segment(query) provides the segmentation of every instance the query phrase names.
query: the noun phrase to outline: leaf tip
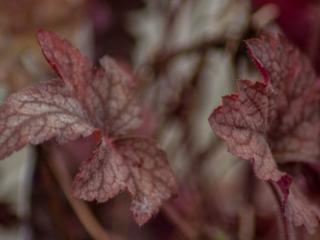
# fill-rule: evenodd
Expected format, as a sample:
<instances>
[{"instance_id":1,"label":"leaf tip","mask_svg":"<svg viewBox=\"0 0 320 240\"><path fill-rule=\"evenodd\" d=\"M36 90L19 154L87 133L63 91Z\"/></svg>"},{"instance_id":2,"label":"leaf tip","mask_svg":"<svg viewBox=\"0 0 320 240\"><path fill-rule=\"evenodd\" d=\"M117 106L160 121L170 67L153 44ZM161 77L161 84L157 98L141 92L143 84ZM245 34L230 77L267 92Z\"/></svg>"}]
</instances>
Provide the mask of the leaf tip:
<instances>
[{"instance_id":1,"label":"leaf tip","mask_svg":"<svg viewBox=\"0 0 320 240\"><path fill-rule=\"evenodd\" d=\"M36 35L37 37L38 42L41 47L42 49L43 47L49 40L50 34L51 36L55 33L49 31L42 28L38 28L37 31Z\"/></svg>"}]
</instances>

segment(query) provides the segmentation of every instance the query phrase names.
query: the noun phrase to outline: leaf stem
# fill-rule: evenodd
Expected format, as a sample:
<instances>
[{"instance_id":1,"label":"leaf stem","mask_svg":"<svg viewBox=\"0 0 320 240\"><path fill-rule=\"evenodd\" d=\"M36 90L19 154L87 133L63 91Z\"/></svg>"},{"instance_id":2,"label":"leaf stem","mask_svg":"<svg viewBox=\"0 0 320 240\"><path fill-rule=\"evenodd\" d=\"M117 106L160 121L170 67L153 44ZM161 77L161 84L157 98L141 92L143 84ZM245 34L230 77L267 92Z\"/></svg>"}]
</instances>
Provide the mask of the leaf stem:
<instances>
[{"instance_id":1,"label":"leaf stem","mask_svg":"<svg viewBox=\"0 0 320 240\"><path fill-rule=\"evenodd\" d=\"M285 240L293 240L292 238L292 234L290 234L289 225L288 219L286 218L283 206L282 199L282 198L279 192L273 183L269 181L268 183L275 197L278 204L279 209L281 213L281 217L283 228L283 232L281 238Z\"/></svg>"},{"instance_id":2,"label":"leaf stem","mask_svg":"<svg viewBox=\"0 0 320 240\"><path fill-rule=\"evenodd\" d=\"M72 196L71 183L71 178L65 166L53 154L46 160L52 172L60 186L66 197L69 203L78 217L80 221L84 227L93 239L98 240L111 240L110 235L106 231L100 224L92 213L88 206L82 201L77 199Z\"/></svg>"}]
</instances>

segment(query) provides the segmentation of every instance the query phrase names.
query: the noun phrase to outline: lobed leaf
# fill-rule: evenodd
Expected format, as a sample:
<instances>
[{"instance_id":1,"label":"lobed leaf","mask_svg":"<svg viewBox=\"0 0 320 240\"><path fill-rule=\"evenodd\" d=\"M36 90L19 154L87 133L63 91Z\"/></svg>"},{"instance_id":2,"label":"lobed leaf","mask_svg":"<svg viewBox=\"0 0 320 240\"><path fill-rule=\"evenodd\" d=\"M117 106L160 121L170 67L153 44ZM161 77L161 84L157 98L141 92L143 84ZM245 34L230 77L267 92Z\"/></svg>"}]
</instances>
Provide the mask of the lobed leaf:
<instances>
[{"instance_id":1,"label":"lobed leaf","mask_svg":"<svg viewBox=\"0 0 320 240\"><path fill-rule=\"evenodd\" d=\"M42 30L38 31L38 39L46 58L50 64L65 83L72 91L75 98L79 100L87 111L92 123L106 134L112 136L125 134L137 128L140 123L140 108L131 85L130 78L127 73L118 66L115 61L108 57L103 57L100 61L100 67L94 68L88 59L81 54L79 50L75 48L68 42L58 37L56 34Z\"/></svg>"},{"instance_id":2,"label":"lobed leaf","mask_svg":"<svg viewBox=\"0 0 320 240\"><path fill-rule=\"evenodd\" d=\"M286 162L310 162L319 160L319 140L320 134L319 129L319 84L308 59L303 55L283 37L278 35L264 35L259 38L246 41L249 53L264 77L263 81L253 82L242 80L238 81L238 93L223 98L223 104L214 111L208 120L216 134L226 141L230 152L241 158L252 162L255 173L260 179L274 182L283 196L284 212L290 221L298 226L303 225L307 228L309 232L313 232L319 221L319 207L313 204L305 197L294 183L291 184L290 176L278 169L278 164Z\"/></svg>"},{"instance_id":3,"label":"lobed leaf","mask_svg":"<svg viewBox=\"0 0 320 240\"><path fill-rule=\"evenodd\" d=\"M26 89L7 98L0 108L0 159L3 159L14 151L18 150L29 143L38 144L54 138L61 142L73 140L82 136L89 136L95 129L90 124L86 115L81 106L70 94L58 80L52 80Z\"/></svg>"},{"instance_id":4,"label":"lobed leaf","mask_svg":"<svg viewBox=\"0 0 320 240\"><path fill-rule=\"evenodd\" d=\"M137 129L141 123L141 108L135 95L135 92L129 77L127 73L118 66L115 61L110 58L105 56L100 61L101 68L97 71L92 83L92 90L93 94L88 98L95 100L93 102L93 107L96 111L96 115L101 119L103 132L111 137L119 136L134 132L133 130Z\"/></svg>"},{"instance_id":5,"label":"lobed leaf","mask_svg":"<svg viewBox=\"0 0 320 240\"><path fill-rule=\"evenodd\" d=\"M158 210L163 201L169 198L175 187L175 181L164 152L157 147L153 141L130 135L140 126L140 107L136 98L130 77L110 58L104 57L100 62L100 67L94 68L88 59L81 54L78 49L72 47L70 43L51 32L40 30L38 34L38 39L45 57L60 77L59 79L42 83L10 96L0 108L0 158L3 158L28 143L38 144L53 138L60 142L66 142L95 132L101 140L91 158L83 163L78 174L75 179L74 186L75 195L85 200L103 202L126 190L130 192L133 198L131 209L137 222L142 225Z\"/></svg>"},{"instance_id":6,"label":"lobed leaf","mask_svg":"<svg viewBox=\"0 0 320 240\"><path fill-rule=\"evenodd\" d=\"M247 80L240 80L238 83L239 94L237 94L223 97L223 105L214 110L213 114L210 116L209 121L216 134L226 141L227 144L231 153L243 159L249 160L253 161L253 165L256 175L263 180L269 180L278 181L284 174L278 170L274 159L267 141L266 136L268 125L268 113L267 111L269 104L266 85L260 82L251 82Z\"/></svg>"},{"instance_id":7,"label":"lobed leaf","mask_svg":"<svg viewBox=\"0 0 320 240\"><path fill-rule=\"evenodd\" d=\"M268 109L269 113L268 120L269 128L267 132L268 141L274 155L277 156L277 161L285 162L296 161L313 162L318 160L320 155L320 150L318 143L320 139L320 129L319 100L318 102L320 86L315 73L308 59L283 37L279 35L264 35L260 38L246 41L250 55L264 76L264 81L267 82L269 99L270 105Z\"/></svg>"},{"instance_id":8,"label":"lobed leaf","mask_svg":"<svg viewBox=\"0 0 320 240\"><path fill-rule=\"evenodd\" d=\"M131 210L137 223L141 225L148 221L159 209L163 201L167 199L171 196L171 192L175 189L175 179L170 169L165 153L157 147L153 141L143 138L132 137L128 138L119 139L112 143L108 143L103 138L92 159L83 163L75 179L74 186L76 196L82 199L90 201L95 200L99 202L103 202L126 190L132 195L133 199L131 206Z\"/></svg>"},{"instance_id":9,"label":"lobed leaf","mask_svg":"<svg viewBox=\"0 0 320 240\"><path fill-rule=\"evenodd\" d=\"M53 68L62 80L63 80L67 87L74 91L79 98L83 97L84 93L92 78L92 65L90 61L80 53L80 51L72 46L69 42L59 37L55 34L44 30L39 30L37 37L43 53L48 62Z\"/></svg>"},{"instance_id":10,"label":"lobed leaf","mask_svg":"<svg viewBox=\"0 0 320 240\"><path fill-rule=\"evenodd\" d=\"M304 196L300 189L294 184L292 184L290 188L290 193L288 197L288 204L286 210L285 208L285 213L288 218L288 219L292 220L294 225L299 226L304 225L309 233L313 233L318 226L320 217L320 208L309 200L306 196Z\"/></svg>"}]
</instances>

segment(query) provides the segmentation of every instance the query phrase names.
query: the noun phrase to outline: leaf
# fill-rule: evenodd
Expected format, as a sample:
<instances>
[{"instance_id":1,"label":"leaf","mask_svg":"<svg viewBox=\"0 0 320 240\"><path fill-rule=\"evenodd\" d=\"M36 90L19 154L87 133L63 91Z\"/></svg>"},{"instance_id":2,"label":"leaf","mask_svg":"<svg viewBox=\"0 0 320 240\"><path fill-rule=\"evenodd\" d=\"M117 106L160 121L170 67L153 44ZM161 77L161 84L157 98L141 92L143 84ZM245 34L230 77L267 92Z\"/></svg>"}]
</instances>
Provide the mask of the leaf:
<instances>
[{"instance_id":1,"label":"leaf","mask_svg":"<svg viewBox=\"0 0 320 240\"><path fill-rule=\"evenodd\" d=\"M83 163L74 183L75 195L80 198L90 201L95 200L102 202L106 201L125 189L129 191L133 198L131 209L137 222L141 225L145 223L153 214L157 212L162 202L170 197L172 189L175 189L175 179L171 172L164 152L156 147L152 141L144 138L124 138L115 141L113 144L109 144L104 140L102 140L95 153L92 159Z\"/></svg>"},{"instance_id":2,"label":"leaf","mask_svg":"<svg viewBox=\"0 0 320 240\"><path fill-rule=\"evenodd\" d=\"M137 100L134 95L129 76L110 58L106 56L100 60L101 68L94 68L86 57L82 56L78 49L72 47L70 43L61 39L56 35L41 29L38 33L38 39L46 58L50 64L65 83L67 87L71 89L75 98L79 100L89 113L93 123L107 134L112 135L116 134L120 135L138 127L140 123L140 109Z\"/></svg>"},{"instance_id":3,"label":"leaf","mask_svg":"<svg viewBox=\"0 0 320 240\"><path fill-rule=\"evenodd\" d=\"M253 9L255 11L262 7L269 5L277 8L279 14L275 20L281 29L288 38L304 52L309 56L317 73L319 73L320 54L320 46L318 42L312 42L314 31L317 25L317 3L311 0L296 0L290 1L290 5L288 2L281 0L251 0Z\"/></svg>"},{"instance_id":4,"label":"leaf","mask_svg":"<svg viewBox=\"0 0 320 240\"><path fill-rule=\"evenodd\" d=\"M267 119L268 115L267 109L269 104L266 86L264 83L258 82L254 83L246 80L240 80L238 83L239 94L235 95L225 96L223 99L223 105L217 108L211 116L209 120L212 127L218 136L222 137L227 143L229 147L229 151L233 154L241 158L254 161L253 162L256 175L263 180L269 180L278 181L284 174L278 170L266 138L266 133L268 125Z\"/></svg>"},{"instance_id":5,"label":"leaf","mask_svg":"<svg viewBox=\"0 0 320 240\"><path fill-rule=\"evenodd\" d=\"M263 81L253 82L246 80L238 80L238 93L223 97L223 104L214 110L209 119L210 124L218 136L225 140L231 153L243 159L251 161L256 175L262 180L275 182L283 196L285 213L289 220L296 225L304 225L311 233L319 222L314 219L320 219L319 208L314 206L298 189L295 183L291 183L291 177L286 173L279 170L278 165L285 162L307 162L319 160L319 109L318 100L319 84L307 58L303 55L283 37L278 35L264 35L259 38L246 41L249 53L264 77Z\"/></svg>"},{"instance_id":6,"label":"leaf","mask_svg":"<svg viewBox=\"0 0 320 240\"><path fill-rule=\"evenodd\" d=\"M80 53L77 49L73 48L69 42L65 40L60 39L57 35L51 33L44 30L38 30L38 40L44 55L47 60L60 77L70 89L77 93L80 97L85 89L90 82L88 80L92 78L91 65L90 61Z\"/></svg>"},{"instance_id":7,"label":"leaf","mask_svg":"<svg viewBox=\"0 0 320 240\"><path fill-rule=\"evenodd\" d=\"M75 194L84 200L103 202L113 197L122 191L127 190L133 197L131 209L137 222L142 225L154 214L158 211L163 201L169 198L175 189L175 181L164 152L151 140L140 138L134 135L141 123L140 114L140 107L135 95L133 83L128 75L111 59L107 57L101 59L99 67L93 67L89 60L70 44L53 33L42 30L38 31L38 39L45 57L60 77L59 79L39 84L9 97L0 108L0 130L2 134L0 138L0 158L4 158L15 150L19 149L28 143L38 144L53 138L61 142L73 140L82 136L87 136L95 132L99 138L100 142L91 158L83 163L74 183Z\"/></svg>"},{"instance_id":8,"label":"leaf","mask_svg":"<svg viewBox=\"0 0 320 240\"><path fill-rule=\"evenodd\" d=\"M100 61L102 68L97 73L94 79L92 86L94 94L99 96L99 102L97 98L96 104L93 105L95 109L101 109L95 112L102 120L103 124L103 128L106 134L119 136L131 132L139 127L141 123L141 107L136 98L132 82L129 76L117 65L115 61L108 57L104 57ZM106 93L105 89L109 89Z\"/></svg>"},{"instance_id":9,"label":"leaf","mask_svg":"<svg viewBox=\"0 0 320 240\"><path fill-rule=\"evenodd\" d=\"M300 226L303 225L307 228L308 232L313 233L317 227L320 217L320 211L319 207L310 202L303 194L299 188L295 185L290 186L290 193L288 197L288 203L289 203L286 209L286 215L290 220L291 218L293 222L296 226Z\"/></svg>"},{"instance_id":10,"label":"leaf","mask_svg":"<svg viewBox=\"0 0 320 240\"><path fill-rule=\"evenodd\" d=\"M170 170L166 155L164 151L158 148L152 140L144 138L137 138L131 137L117 140L116 145L118 151L126 161L131 161L127 163L131 177L127 179L127 184L128 190L134 199L131 205L131 209L137 222L141 225L151 217L153 213L157 211L163 200L167 199L171 196L171 192L176 190L175 178Z\"/></svg>"},{"instance_id":11,"label":"leaf","mask_svg":"<svg viewBox=\"0 0 320 240\"><path fill-rule=\"evenodd\" d=\"M55 138L60 142L64 142L76 139L82 136L88 136L94 131L94 127L91 126L84 111L79 103L73 99L58 80L52 80L26 89L7 98L0 108L0 159L4 158L16 150L18 150L28 143L37 144Z\"/></svg>"},{"instance_id":12,"label":"leaf","mask_svg":"<svg viewBox=\"0 0 320 240\"><path fill-rule=\"evenodd\" d=\"M280 36L274 37L266 35L259 39L248 40L247 42L249 53L258 66L265 77L265 81L271 81L268 85L269 91L269 100L272 106L269 109L269 125L268 134L269 142L272 147L272 151L274 155L280 155L277 160L282 162L287 161L298 161L311 162L318 161L320 154L320 148L318 148L320 123L318 96L320 84L316 79L316 75L310 64L309 60L303 55L283 37ZM271 52L270 53L270 49L275 49Z\"/></svg>"},{"instance_id":13,"label":"leaf","mask_svg":"<svg viewBox=\"0 0 320 240\"><path fill-rule=\"evenodd\" d=\"M74 185L74 194L79 198L89 201L97 200L99 202L104 202L113 197L125 189L126 185L125 181L129 173L127 168L121 156L117 152L113 145L107 143L103 138L99 144L96 148L91 158L83 162L80 168L79 172L75 178Z\"/></svg>"}]
</instances>

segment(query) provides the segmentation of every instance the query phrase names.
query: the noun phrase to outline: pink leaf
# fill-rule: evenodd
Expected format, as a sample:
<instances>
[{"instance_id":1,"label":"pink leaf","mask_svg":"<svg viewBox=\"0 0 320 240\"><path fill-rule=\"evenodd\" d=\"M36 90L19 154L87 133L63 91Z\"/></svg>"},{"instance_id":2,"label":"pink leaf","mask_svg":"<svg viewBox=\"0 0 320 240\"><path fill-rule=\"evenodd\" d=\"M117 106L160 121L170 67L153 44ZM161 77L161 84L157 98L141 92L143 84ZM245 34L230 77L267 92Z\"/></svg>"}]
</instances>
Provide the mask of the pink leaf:
<instances>
[{"instance_id":1,"label":"pink leaf","mask_svg":"<svg viewBox=\"0 0 320 240\"><path fill-rule=\"evenodd\" d=\"M125 190L126 186L126 179L129 173L127 168L124 162L122 157L118 153L112 144L108 143L103 139L102 139L93 154L91 158L83 162L77 175L74 182L74 186L73 186L75 195L80 198L89 201L97 200L99 202L104 202L118 194L121 191Z\"/></svg>"},{"instance_id":2,"label":"pink leaf","mask_svg":"<svg viewBox=\"0 0 320 240\"><path fill-rule=\"evenodd\" d=\"M132 138L119 139L115 144L118 151L126 160L131 177L127 179L127 184L128 190L134 199L131 205L131 209L137 222L141 224L145 223L159 208L163 201L169 198L172 191L175 191L175 178L171 171L164 151L158 148L154 142L145 138Z\"/></svg>"},{"instance_id":3,"label":"pink leaf","mask_svg":"<svg viewBox=\"0 0 320 240\"><path fill-rule=\"evenodd\" d=\"M241 158L253 161L256 175L263 180L269 180L278 181L284 174L278 170L266 138L266 132L268 125L267 119L268 115L267 109L269 104L266 86L264 83L258 82L255 83L245 80L238 81L239 94L235 95L225 96L223 99L223 105L217 108L211 116L209 120L212 127L218 135L226 141L229 147L229 151L235 155Z\"/></svg>"},{"instance_id":4,"label":"pink leaf","mask_svg":"<svg viewBox=\"0 0 320 240\"><path fill-rule=\"evenodd\" d=\"M251 161L257 177L263 180L271 180L276 182L283 195L286 216L296 225L304 225L311 233L318 224L319 208L314 205L296 189L295 185L285 179L291 178L286 173L279 170L277 165L285 162L298 161L308 162L317 161L319 156L319 117L318 98L319 84L316 80L316 76L307 58L303 55L282 36L264 35L258 39L253 39L246 42L250 55L264 77L264 82L252 82L245 80L238 81L238 93L223 98L223 104L214 111L208 120L216 134L226 141L230 152L239 157Z\"/></svg>"},{"instance_id":5,"label":"pink leaf","mask_svg":"<svg viewBox=\"0 0 320 240\"><path fill-rule=\"evenodd\" d=\"M65 142L84 136L88 136L94 131L94 127L90 125L86 114L83 110L79 102L73 99L70 94L58 80L54 80L48 82L42 83L37 86L31 87L13 95L7 98L0 108L0 159L4 158L16 150L18 150L28 143L38 144L55 137L59 142Z\"/></svg>"},{"instance_id":6,"label":"pink leaf","mask_svg":"<svg viewBox=\"0 0 320 240\"><path fill-rule=\"evenodd\" d=\"M116 134L120 135L138 127L140 123L140 109L134 94L129 77L110 57L105 57L100 60L101 67L97 68L93 67L89 60L81 54L79 50L72 47L70 43L60 38L53 33L42 30L38 31L38 39L44 54L51 65L61 77L61 78L73 92L75 98L79 100L90 116L93 123L107 134L112 135Z\"/></svg>"},{"instance_id":7,"label":"pink leaf","mask_svg":"<svg viewBox=\"0 0 320 240\"><path fill-rule=\"evenodd\" d=\"M55 137L60 142L70 141L81 136L87 136L95 131L101 140L91 158L83 163L77 176L74 185L76 195L83 199L89 200L106 201L125 189L130 192L133 198L131 209L137 222L142 225L154 214L158 211L162 202L170 197L175 188L175 181L164 153L150 140L133 135L140 125L140 109L130 77L114 61L107 57L100 60L100 67L94 68L89 60L70 44L53 33L41 30L37 35L45 57L61 78L57 80L43 83L9 97L1 107L0 124L0 158L3 158L28 143L37 144Z\"/></svg>"},{"instance_id":8,"label":"pink leaf","mask_svg":"<svg viewBox=\"0 0 320 240\"><path fill-rule=\"evenodd\" d=\"M94 79L92 83L92 94L89 98L94 100L92 105L95 110L95 115L101 119L105 133L112 136L119 136L131 132L139 127L141 123L141 108L137 100L131 79L128 74L117 65L115 61L110 58L105 56L100 61L101 68L97 71Z\"/></svg>"},{"instance_id":9,"label":"pink leaf","mask_svg":"<svg viewBox=\"0 0 320 240\"><path fill-rule=\"evenodd\" d=\"M317 227L319 223L320 215L320 210L318 206L312 203L306 198L298 187L294 184L290 187L290 193L288 197L288 205L285 213L287 217L293 221L294 225L299 226L304 225L308 231L308 232L313 233Z\"/></svg>"},{"instance_id":10,"label":"pink leaf","mask_svg":"<svg viewBox=\"0 0 320 240\"><path fill-rule=\"evenodd\" d=\"M318 103L319 83L316 79L316 75L310 64L309 60L283 37L279 36L264 35L259 39L248 40L247 43L249 53L265 77L265 81L269 81L268 86L269 103L268 128L267 133L273 154L279 156L277 161L303 161L308 162L317 161L320 153L320 149L318 146L320 125L319 107Z\"/></svg>"},{"instance_id":11,"label":"pink leaf","mask_svg":"<svg viewBox=\"0 0 320 240\"><path fill-rule=\"evenodd\" d=\"M51 33L44 30L38 30L38 40L41 47L43 53L49 64L53 67L56 72L70 89L72 89L81 96L85 90L85 87L90 84L90 79L92 79L91 64L89 60L81 54L79 50L72 47L72 45L67 41L60 38L55 34Z\"/></svg>"},{"instance_id":12,"label":"pink leaf","mask_svg":"<svg viewBox=\"0 0 320 240\"><path fill-rule=\"evenodd\" d=\"M318 17L318 9L317 2L313 0L291 0L290 3L286 0L251 0L254 10L255 10L268 4L272 5L278 9L279 16L275 19L281 28L281 29L290 40L309 56L312 62L315 69L319 74L320 52L320 47L319 42L315 40L317 32L316 31L318 23L317 21Z\"/></svg>"},{"instance_id":13,"label":"pink leaf","mask_svg":"<svg viewBox=\"0 0 320 240\"><path fill-rule=\"evenodd\" d=\"M169 167L165 153L161 150L150 140L143 138L124 138L108 144L105 140L102 140L92 159L83 164L78 174L74 183L75 194L80 198L91 201L96 199L99 203L105 201L124 190L129 191L133 198L131 209L137 222L141 225L147 221L157 212L163 201L169 198L173 189L175 189L175 179Z\"/></svg>"}]
</instances>

